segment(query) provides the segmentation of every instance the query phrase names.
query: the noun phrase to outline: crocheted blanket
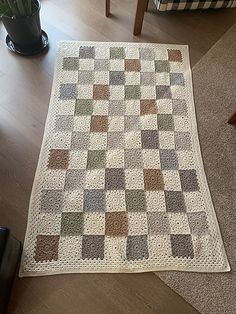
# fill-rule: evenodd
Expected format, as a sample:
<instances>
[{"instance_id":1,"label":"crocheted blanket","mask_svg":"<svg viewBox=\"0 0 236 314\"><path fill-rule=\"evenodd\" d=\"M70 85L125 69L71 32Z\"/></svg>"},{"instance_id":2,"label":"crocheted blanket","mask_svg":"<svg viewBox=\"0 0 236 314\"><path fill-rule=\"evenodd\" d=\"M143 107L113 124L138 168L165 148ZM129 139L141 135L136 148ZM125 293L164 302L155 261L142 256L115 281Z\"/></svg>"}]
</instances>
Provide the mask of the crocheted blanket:
<instances>
[{"instance_id":1,"label":"crocheted blanket","mask_svg":"<svg viewBox=\"0 0 236 314\"><path fill-rule=\"evenodd\" d=\"M190 66L187 46L133 43L61 42L58 52L53 87L44 137L30 202L28 223L20 271L21 276L53 274L75 272L136 272L168 270L207 272L217 272L230 271L205 175L199 145L193 97Z\"/></svg>"}]
</instances>

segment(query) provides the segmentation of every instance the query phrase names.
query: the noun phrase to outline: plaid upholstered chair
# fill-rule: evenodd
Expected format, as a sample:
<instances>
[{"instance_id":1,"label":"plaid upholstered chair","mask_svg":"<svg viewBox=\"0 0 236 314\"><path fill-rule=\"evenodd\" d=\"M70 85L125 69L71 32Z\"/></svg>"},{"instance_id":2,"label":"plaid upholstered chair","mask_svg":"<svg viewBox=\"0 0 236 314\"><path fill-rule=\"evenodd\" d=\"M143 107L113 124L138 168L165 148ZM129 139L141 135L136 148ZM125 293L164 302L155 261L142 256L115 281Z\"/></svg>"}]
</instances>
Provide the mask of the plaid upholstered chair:
<instances>
[{"instance_id":1,"label":"plaid upholstered chair","mask_svg":"<svg viewBox=\"0 0 236 314\"><path fill-rule=\"evenodd\" d=\"M184 10L206 9L213 8L231 8L236 7L236 0L153 0L156 5L158 11ZM137 0L137 6L135 18L134 29L134 35L139 35L141 32L143 21L145 11L147 11L149 0ZM110 12L110 0L106 0L106 16L109 16Z\"/></svg>"}]
</instances>

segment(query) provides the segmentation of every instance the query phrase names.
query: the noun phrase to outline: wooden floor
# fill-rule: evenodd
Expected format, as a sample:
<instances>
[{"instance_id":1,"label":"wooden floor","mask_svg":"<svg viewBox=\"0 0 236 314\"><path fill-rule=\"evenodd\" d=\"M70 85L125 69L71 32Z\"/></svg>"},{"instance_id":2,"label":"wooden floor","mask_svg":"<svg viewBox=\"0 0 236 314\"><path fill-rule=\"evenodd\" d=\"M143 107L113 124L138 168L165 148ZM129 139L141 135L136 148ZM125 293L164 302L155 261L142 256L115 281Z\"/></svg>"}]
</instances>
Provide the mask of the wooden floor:
<instances>
[{"instance_id":1,"label":"wooden floor","mask_svg":"<svg viewBox=\"0 0 236 314\"><path fill-rule=\"evenodd\" d=\"M201 12L180 12L160 13L154 12L152 4L145 16L143 30L141 37L133 37L132 32L136 0L120 0L112 1L111 8L113 15L108 19L104 17L104 0L42 0L42 27L47 31L50 41L50 48L47 54L29 58L19 57L8 52L4 44L5 32L0 23L0 178L0 225L10 227L14 235L23 241L27 217L28 204L42 138L49 100L53 73L53 67L57 42L64 39L111 41L134 41L189 44L192 65L194 65L236 21L236 9ZM144 274L93 274L65 275L34 278L16 279L12 295L9 313L20 313L40 314L49 313L86 314L129 313L192 314L198 312L171 290L153 273Z\"/></svg>"}]
</instances>

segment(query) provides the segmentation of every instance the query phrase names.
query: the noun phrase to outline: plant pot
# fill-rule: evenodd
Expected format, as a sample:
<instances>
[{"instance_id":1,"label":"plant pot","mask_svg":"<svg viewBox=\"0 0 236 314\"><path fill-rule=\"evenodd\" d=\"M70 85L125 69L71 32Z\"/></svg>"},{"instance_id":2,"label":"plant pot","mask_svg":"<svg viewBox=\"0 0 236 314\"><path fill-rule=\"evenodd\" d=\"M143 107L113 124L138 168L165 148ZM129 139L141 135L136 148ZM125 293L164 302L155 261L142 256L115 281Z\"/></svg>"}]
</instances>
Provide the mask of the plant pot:
<instances>
[{"instance_id":1,"label":"plant pot","mask_svg":"<svg viewBox=\"0 0 236 314\"><path fill-rule=\"evenodd\" d=\"M27 16L14 18L4 16L2 19L4 25L7 31L8 35L6 41L9 48L14 51L22 54L29 55L39 52L47 46L48 42L46 33L42 31L40 23L40 19L39 15L40 9L40 4L38 0L35 0L33 4L33 13L31 16Z\"/></svg>"}]
</instances>

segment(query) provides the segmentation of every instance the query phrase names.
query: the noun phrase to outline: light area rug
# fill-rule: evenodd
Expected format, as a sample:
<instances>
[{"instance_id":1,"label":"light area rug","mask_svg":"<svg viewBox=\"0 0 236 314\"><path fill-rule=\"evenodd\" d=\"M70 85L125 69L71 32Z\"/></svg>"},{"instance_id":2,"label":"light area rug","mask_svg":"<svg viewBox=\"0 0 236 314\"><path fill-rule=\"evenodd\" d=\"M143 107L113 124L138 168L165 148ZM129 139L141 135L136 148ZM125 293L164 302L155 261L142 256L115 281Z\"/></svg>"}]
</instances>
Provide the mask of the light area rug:
<instances>
[{"instance_id":1,"label":"light area rug","mask_svg":"<svg viewBox=\"0 0 236 314\"><path fill-rule=\"evenodd\" d=\"M175 270L205 272L222 272L229 271L229 266L222 241L203 167L198 139L188 50L188 46L129 43L61 42L57 56L53 87L42 147L31 196L27 229L20 272L21 276L54 274L74 272L139 272L161 270Z\"/></svg>"},{"instance_id":2,"label":"light area rug","mask_svg":"<svg viewBox=\"0 0 236 314\"><path fill-rule=\"evenodd\" d=\"M236 109L236 91L235 84L236 62L236 23L212 48L193 68L193 80L195 95L195 101L200 140L205 168L212 196L220 226L226 250L231 267L231 272L226 274L202 274L174 272L168 272L156 273L163 281L191 304L199 311L204 314L236 314L236 227L236 129L226 123L228 118Z\"/></svg>"}]
</instances>

